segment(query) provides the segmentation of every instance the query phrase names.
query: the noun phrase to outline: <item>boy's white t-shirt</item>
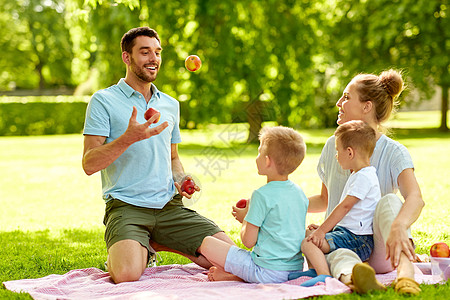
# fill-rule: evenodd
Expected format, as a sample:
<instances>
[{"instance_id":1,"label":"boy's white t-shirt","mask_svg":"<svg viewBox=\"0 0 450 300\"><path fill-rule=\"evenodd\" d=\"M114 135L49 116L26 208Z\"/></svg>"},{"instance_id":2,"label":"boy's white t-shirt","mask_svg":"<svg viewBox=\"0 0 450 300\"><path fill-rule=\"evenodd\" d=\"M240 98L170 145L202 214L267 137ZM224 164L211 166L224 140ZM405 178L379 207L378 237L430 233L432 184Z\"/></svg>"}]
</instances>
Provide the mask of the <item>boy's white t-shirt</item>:
<instances>
[{"instance_id":1,"label":"boy's white t-shirt","mask_svg":"<svg viewBox=\"0 0 450 300\"><path fill-rule=\"evenodd\" d=\"M393 140L385 135L382 135L377 141L374 151L370 160L370 164L375 167L380 185L381 195L384 196L389 193L397 193L398 189L398 177L402 171L408 168L414 168L412 159L406 147L398 142ZM339 202L344 187L351 172L348 170L343 170L336 159L335 136L333 135L327 141L322 151L317 168L319 176L327 188L328 192L328 206L326 215L327 217Z\"/></svg>"},{"instance_id":2,"label":"boy's white t-shirt","mask_svg":"<svg viewBox=\"0 0 450 300\"><path fill-rule=\"evenodd\" d=\"M372 166L368 166L359 170L359 171L351 173L344 188L340 201L340 203L349 195L358 198L359 200L341 220L337 225L344 227L357 235L368 235L373 234L373 230L372 226L373 222L373 218L376 206L381 197L380 187L376 173L376 169Z\"/></svg>"}]
</instances>

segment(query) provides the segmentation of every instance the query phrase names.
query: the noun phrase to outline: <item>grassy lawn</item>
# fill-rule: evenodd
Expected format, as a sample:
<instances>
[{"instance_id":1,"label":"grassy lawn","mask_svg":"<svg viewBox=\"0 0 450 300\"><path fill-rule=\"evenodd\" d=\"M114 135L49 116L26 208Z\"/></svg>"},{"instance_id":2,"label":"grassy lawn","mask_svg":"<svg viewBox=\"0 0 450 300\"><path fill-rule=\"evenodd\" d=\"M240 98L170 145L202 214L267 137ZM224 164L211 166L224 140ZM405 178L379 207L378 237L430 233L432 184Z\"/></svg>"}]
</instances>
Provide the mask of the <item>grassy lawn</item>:
<instances>
[{"instance_id":1,"label":"grassy lawn","mask_svg":"<svg viewBox=\"0 0 450 300\"><path fill-rule=\"evenodd\" d=\"M61 135L57 136L16 137L0 137L0 168L2 175L0 182L0 281L42 277L51 274L63 274L73 269L93 267L102 268L107 255L103 239L104 228L102 224L104 204L101 198L101 185L99 173L87 177L81 169L82 135ZM182 132L183 143L178 147L186 171L195 175L203 186L200 200L191 207L212 219L238 243L240 225L231 215L231 205L240 199L250 197L252 191L265 183L265 177L257 176L255 161L258 146L242 144L246 137L246 126L242 124L212 125L202 129ZM417 179L421 187L426 206L413 228L418 253L427 253L433 242L442 241L450 244L450 223L447 218L450 213L450 154L450 134L439 133L433 128L438 126L439 116L437 112L401 113L390 123L399 129L392 132L394 138L407 146L414 160ZM300 130L308 145L307 157L301 166L291 177L309 195L319 192L321 184L316 172L316 167L323 144L334 130ZM440 286L422 286L424 299L450 298L450 283ZM334 295L332 299L387 298L394 299L401 298L390 288L387 293L375 293L368 295ZM163 264L188 263L187 259L177 255L162 252ZM12 293L0 287L0 298L30 299L29 295ZM308 215L307 223L320 223L323 219L323 214Z\"/></svg>"}]
</instances>

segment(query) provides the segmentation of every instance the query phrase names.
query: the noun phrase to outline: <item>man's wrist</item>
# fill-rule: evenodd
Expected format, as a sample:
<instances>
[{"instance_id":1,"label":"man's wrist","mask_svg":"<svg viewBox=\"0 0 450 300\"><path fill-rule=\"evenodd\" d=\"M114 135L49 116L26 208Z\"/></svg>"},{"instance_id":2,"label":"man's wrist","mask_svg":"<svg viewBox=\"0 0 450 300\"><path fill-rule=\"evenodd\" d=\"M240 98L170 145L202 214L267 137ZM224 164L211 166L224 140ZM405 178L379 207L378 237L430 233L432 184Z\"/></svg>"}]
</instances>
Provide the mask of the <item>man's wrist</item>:
<instances>
[{"instance_id":1,"label":"man's wrist","mask_svg":"<svg viewBox=\"0 0 450 300\"><path fill-rule=\"evenodd\" d=\"M173 180L176 182L181 184L184 180L186 176L186 174L182 173L175 173L177 174L173 174Z\"/></svg>"},{"instance_id":2,"label":"man's wrist","mask_svg":"<svg viewBox=\"0 0 450 300\"><path fill-rule=\"evenodd\" d=\"M122 146L122 147L127 148L133 144L134 143L129 137L124 134L122 135L116 139L116 143L117 143Z\"/></svg>"}]
</instances>

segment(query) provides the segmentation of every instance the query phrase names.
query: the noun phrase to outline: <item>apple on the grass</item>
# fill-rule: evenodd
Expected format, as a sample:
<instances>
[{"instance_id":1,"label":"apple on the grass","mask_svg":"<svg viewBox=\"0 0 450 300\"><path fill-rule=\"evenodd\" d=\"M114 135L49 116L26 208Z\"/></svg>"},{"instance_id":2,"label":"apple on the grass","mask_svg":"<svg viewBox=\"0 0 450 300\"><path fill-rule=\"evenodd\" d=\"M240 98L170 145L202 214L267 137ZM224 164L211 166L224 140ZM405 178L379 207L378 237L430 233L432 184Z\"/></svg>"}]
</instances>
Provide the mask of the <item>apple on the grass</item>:
<instances>
[{"instance_id":1,"label":"apple on the grass","mask_svg":"<svg viewBox=\"0 0 450 300\"><path fill-rule=\"evenodd\" d=\"M430 255L433 257L450 257L450 249L448 245L446 243L442 242L438 242L434 244L433 244L430 249Z\"/></svg>"},{"instance_id":2,"label":"apple on the grass","mask_svg":"<svg viewBox=\"0 0 450 300\"><path fill-rule=\"evenodd\" d=\"M154 115L158 113L159 113L159 111L153 108L150 108L145 112L144 117L147 121L148 120ZM152 123L158 123L160 119L160 115L158 118L159 119L157 119Z\"/></svg>"},{"instance_id":3,"label":"apple on the grass","mask_svg":"<svg viewBox=\"0 0 450 300\"><path fill-rule=\"evenodd\" d=\"M200 59L197 55L190 55L186 58L185 62L185 66L189 71L194 72L201 68L202 63Z\"/></svg>"},{"instance_id":4,"label":"apple on the grass","mask_svg":"<svg viewBox=\"0 0 450 300\"><path fill-rule=\"evenodd\" d=\"M182 182L181 189L182 191L188 193L186 194L192 195L195 191L195 184L193 180L189 179L188 179Z\"/></svg>"},{"instance_id":5,"label":"apple on the grass","mask_svg":"<svg viewBox=\"0 0 450 300\"><path fill-rule=\"evenodd\" d=\"M239 200L236 204L236 207L239 208L245 208L247 205L247 199L243 199Z\"/></svg>"}]
</instances>

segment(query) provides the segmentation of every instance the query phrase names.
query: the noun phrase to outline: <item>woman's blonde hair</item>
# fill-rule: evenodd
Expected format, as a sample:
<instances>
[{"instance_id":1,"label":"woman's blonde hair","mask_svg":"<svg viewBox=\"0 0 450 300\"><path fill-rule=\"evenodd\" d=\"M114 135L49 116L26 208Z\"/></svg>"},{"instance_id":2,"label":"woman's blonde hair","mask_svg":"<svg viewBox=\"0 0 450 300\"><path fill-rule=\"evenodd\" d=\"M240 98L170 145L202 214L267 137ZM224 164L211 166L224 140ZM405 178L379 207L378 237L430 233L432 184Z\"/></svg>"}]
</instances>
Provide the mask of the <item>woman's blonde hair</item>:
<instances>
[{"instance_id":1,"label":"woman's blonde hair","mask_svg":"<svg viewBox=\"0 0 450 300\"><path fill-rule=\"evenodd\" d=\"M384 71L378 76L373 74L360 74L354 77L352 80L356 85L356 90L359 96L360 101L363 102L371 101L375 108L375 114L378 125L389 119L391 113L395 111L398 104L398 97L404 89L404 84L401 73L402 72L391 69L390 70Z\"/></svg>"}]
</instances>

